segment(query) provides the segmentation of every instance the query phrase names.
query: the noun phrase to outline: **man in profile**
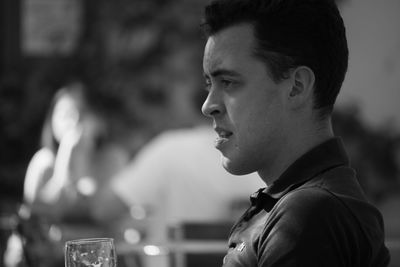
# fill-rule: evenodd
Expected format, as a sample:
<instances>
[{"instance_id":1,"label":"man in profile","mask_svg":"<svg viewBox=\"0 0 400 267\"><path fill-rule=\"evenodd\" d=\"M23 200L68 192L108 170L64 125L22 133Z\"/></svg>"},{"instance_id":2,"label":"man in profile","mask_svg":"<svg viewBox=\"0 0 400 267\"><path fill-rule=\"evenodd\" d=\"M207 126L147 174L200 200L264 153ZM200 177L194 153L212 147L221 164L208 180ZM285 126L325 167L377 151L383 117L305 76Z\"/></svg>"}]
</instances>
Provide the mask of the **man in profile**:
<instances>
[{"instance_id":1,"label":"man in profile","mask_svg":"<svg viewBox=\"0 0 400 267\"><path fill-rule=\"evenodd\" d=\"M387 266L391 257L384 243L383 217L366 199L352 169L340 138L334 135L331 124L331 114L347 70L348 60L348 49L343 21L333 0L216 0L206 7L203 26L207 39L204 53L203 66L208 96L202 108L203 114L212 118L217 137L214 145L222 154L222 164L228 172L239 175L257 172L267 186L251 196L251 206L233 227L229 239L229 249L224 261L224 266L353 266Z\"/></svg>"}]
</instances>

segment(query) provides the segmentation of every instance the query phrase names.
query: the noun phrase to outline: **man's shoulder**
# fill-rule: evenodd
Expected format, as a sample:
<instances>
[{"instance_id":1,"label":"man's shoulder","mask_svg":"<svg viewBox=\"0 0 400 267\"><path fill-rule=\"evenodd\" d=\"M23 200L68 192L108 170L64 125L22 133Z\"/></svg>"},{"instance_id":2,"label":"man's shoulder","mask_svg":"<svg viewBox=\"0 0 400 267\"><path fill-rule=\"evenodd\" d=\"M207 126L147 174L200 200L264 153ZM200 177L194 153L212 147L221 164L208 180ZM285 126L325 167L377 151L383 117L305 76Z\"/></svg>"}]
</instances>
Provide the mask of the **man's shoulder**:
<instances>
[{"instance_id":1,"label":"man's shoulder","mask_svg":"<svg viewBox=\"0 0 400 267\"><path fill-rule=\"evenodd\" d=\"M334 208L342 207L342 205L335 195L331 192L325 188L318 186L312 185L314 186L307 186L301 187L289 192L280 199L274 209L283 210L286 212L300 213L304 215L308 214L323 213L329 213Z\"/></svg>"},{"instance_id":2,"label":"man's shoulder","mask_svg":"<svg viewBox=\"0 0 400 267\"><path fill-rule=\"evenodd\" d=\"M333 194L324 188L315 186L308 186L299 188L289 192L280 199L271 211L266 222L266 229L277 228L284 229L283 231L299 233L303 233L307 232L320 237L325 237L324 231L331 231L335 232L344 225L353 225L357 224L349 209L345 206L343 202Z\"/></svg>"},{"instance_id":3,"label":"man's shoulder","mask_svg":"<svg viewBox=\"0 0 400 267\"><path fill-rule=\"evenodd\" d=\"M312 225L311 222L316 221L321 225L325 224L333 226L333 222L339 223L338 226L345 222L349 225L363 225L367 222L374 225L378 226L381 217L375 207L368 202L361 198L358 198L357 194L345 192L339 192L333 189L328 186L324 186L324 183L318 183L316 184L306 184L296 189L289 192L278 201L271 212L271 218L279 219L283 217L288 218L295 218L300 222Z\"/></svg>"}]
</instances>

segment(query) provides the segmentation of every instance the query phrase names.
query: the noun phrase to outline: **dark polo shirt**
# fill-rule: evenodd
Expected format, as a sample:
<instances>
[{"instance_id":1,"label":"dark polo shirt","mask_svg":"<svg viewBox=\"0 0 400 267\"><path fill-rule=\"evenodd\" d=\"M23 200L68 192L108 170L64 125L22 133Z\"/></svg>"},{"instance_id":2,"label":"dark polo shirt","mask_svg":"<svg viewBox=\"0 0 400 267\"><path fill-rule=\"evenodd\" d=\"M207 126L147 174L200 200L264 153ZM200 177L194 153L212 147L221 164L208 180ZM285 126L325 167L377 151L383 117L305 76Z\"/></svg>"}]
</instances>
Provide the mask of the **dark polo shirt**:
<instances>
[{"instance_id":1,"label":"dark polo shirt","mask_svg":"<svg viewBox=\"0 0 400 267\"><path fill-rule=\"evenodd\" d=\"M235 267L250 267L254 266L273 267L297 266L302 267L318 266L379 267L387 266L390 259L389 253L384 243L384 234L382 217L379 211L367 201L355 176L355 172L349 166L349 161L340 138L333 138L316 147L305 154L296 161L270 186L255 193L251 197L251 206L233 227L229 239L229 250L224 260L224 266Z\"/></svg>"}]
</instances>

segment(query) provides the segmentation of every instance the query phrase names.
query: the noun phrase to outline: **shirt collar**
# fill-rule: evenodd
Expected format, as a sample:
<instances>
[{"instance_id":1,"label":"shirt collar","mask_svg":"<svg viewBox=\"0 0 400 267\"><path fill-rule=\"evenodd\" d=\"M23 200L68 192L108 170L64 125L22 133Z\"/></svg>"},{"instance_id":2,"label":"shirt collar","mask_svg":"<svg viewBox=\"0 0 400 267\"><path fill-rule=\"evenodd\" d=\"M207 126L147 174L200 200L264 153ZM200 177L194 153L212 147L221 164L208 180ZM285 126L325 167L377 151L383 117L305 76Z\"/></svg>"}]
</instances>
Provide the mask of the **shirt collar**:
<instances>
[{"instance_id":1,"label":"shirt collar","mask_svg":"<svg viewBox=\"0 0 400 267\"><path fill-rule=\"evenodd\" d=\"M251 195L251 201L253 205L262 204L258 202L263 202L264 207L267 199L271 200L272 199L277 200L290 191L316 176L317 175L329 169L340 166L349 165L349 159L345 151L341 138L336 137L326 141L307 152L290 165L288 169L274 182L268 187L259 190Z\"/></svg>"}]
</instances>

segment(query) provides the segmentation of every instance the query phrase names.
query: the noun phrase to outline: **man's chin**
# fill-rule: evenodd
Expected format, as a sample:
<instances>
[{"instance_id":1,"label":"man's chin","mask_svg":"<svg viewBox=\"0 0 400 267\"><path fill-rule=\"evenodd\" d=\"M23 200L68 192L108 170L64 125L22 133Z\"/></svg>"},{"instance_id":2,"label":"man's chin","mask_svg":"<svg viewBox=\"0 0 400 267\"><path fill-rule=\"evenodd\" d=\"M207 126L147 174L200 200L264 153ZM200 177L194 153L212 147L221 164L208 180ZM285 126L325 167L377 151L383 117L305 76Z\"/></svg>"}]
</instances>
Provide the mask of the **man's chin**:
<instances>
[{"instance_id":1,"label":"man's chin","mask_svg":"<svg viewBox=\"0 0 400 267\"><path fill-rule=\"evenodd\" d=\"M243 166L237 162L226 157L222 156L222 165L226 171L233 175L245 175L250 173L253 172L246 169L245 166Z\"/></svg>"}]
</instances>

